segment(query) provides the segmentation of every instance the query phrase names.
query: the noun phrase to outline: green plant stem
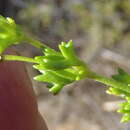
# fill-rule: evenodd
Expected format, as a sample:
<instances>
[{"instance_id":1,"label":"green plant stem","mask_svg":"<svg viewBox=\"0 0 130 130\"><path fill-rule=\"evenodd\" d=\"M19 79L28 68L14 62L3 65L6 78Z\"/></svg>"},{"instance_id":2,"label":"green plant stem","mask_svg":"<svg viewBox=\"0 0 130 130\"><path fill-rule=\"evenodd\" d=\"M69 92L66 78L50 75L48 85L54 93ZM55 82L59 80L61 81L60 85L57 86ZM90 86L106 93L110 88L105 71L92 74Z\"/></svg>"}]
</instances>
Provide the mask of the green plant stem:
<instances>
[{"instance_id":1,"label":"green plant stem","mask_svg":"<svg viewBox=\"0 0 130 130\"><path fill-rule=\"evenodd\" d=\"M126 92L130 93L130 86L126 84L122 83L110 78L99 75L93 72L90 72L92 73L88 76L90 77L86 77L102 83L109 86L120 89Z\"/></svg>"},{"instance_id":2,"label":"green plant stem","mask_svg":"<svg viewBox=\"0 0 130 130\"><path fill-rule=\"evenodd\" d=\"M38 61L37 61L32 58L20 56L12 55L2 55L0 59L2 61L21 61L25 62L38 63Z\"/></svg>"},{"instance_id":3,"label":"green plant stem","mask_svg":"<svg viewBox=\"0 0 130 130\"><path fill-rule=\"evenodd\" d=\"M25 37L25 41L33 45L34 47L42 49L49 48L48 46L42 43L41 42L30 37Z\"/></svg>"},{"instance_id":4,"label":"green plant stem","mask_svg":"<svg viewBox=\"0 0 130 130\"><path fill-rule=\"evenodd\" d=\"M92 71L91 70L88 66L88 65L84 63L83 62L81 66L84 74L83 74L81 79L87 78L92 79L99 82L112 87L117 88L126 92L130 93L130 86L127 84L120 82L117 81L111 78L100 75Z\"/></svg>"}]
</instances>

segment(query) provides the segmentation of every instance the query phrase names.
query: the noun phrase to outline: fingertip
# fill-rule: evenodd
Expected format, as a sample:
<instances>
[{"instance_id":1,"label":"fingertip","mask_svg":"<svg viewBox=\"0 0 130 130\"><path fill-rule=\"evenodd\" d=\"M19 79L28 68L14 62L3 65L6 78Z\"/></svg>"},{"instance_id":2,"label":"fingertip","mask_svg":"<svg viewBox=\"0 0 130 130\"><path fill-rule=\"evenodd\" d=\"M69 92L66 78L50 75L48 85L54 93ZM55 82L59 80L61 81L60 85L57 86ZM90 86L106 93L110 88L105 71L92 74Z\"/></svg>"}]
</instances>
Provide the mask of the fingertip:
<instances>
[{"instance_id":1,"label":"fingertip","mask_svg":"<svg viewBox=\"0 0 130 130\"><path fill-rule=\"evenodd\" d=\"M27 74L27 72L23 63L19 62L0 62L0 129L5 130L36 130L37 128L37 122L38 112L36 99L32 86L31 82ZM15 53L11 51L10 51L10 50L5 53Z\"/></svg>"}]
</instances>

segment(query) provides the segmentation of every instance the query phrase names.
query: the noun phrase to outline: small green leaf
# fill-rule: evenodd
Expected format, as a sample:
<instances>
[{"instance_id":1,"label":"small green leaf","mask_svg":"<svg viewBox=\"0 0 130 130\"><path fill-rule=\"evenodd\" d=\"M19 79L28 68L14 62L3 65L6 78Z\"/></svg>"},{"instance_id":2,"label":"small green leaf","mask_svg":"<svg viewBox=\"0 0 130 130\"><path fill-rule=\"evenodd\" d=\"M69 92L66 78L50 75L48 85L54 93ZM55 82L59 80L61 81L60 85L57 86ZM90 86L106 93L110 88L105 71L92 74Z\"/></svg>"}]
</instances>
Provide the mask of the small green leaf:
<instances>
[{"instance_id":1,"label":"small green leaf","mask_svg":"<svg viewBox=\"0 0 130 130\"><path fill-rule=\"evenodd\" d=\"M107 91L108 94L112 94L118 96L125 97L126 96L130 96L130 93L127 92L117 88L109 87L109 89Z\"/></svg>"},{"instance_id":2,"label":"small green leaf","mask_svg":"<svg viewBox=\"0 0 130 130\"><path fill-rule=\"evenodd\" d=\"M108 88L107 93L112 94L118 96L120 96L126 99L127 101L120 104L120 109L118 111L119 113L123 113L124 114L122 118L121 122L126 122L130 121L130 95L129 91L124 91L126 90L125 89L127 90L128 86L129 88L130 80L130 75L123 70L124 69L118 68L118 74L112 76L112 78L118 82L122 83L123 85L124 83L124 89L121 89L120 86L113 87L109 87L109 90Z\"/></svg>"},{"instance_id":3,"label":"small green leaf","mask_svg":"<svg viewBox=\"0 0 130 130\"><path fill-rule=\"evenodd\" d=\"M128 114L124 114L121 120L122 124L123 123L130 121L130 113Z\"/></svg>"},{"instance_id":4,"label":"small green leaf","mask_svg":"<svg viewBox=\"0 0 130 130\"><path fill-rule=\"evenodd\" d=\"M117 75L113 75L112 78L118 81L126 84L130 84L130 75L123 70L124 69L118 68L118 74Z\"/></svg>"}]
</instances>

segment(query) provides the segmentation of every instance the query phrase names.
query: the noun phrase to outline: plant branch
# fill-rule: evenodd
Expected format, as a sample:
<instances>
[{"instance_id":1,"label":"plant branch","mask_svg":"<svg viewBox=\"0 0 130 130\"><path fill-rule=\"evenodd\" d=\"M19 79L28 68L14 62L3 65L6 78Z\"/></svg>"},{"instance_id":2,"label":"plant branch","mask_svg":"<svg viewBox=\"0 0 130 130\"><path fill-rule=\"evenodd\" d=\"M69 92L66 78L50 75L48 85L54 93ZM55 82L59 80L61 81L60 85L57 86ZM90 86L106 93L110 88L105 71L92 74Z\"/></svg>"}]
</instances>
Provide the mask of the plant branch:
<instances>
[{"instance_id":1,"label":"plant branch","mask_svg":"<svg viewBox=\"0 0 130 130\"><path fill-rule=\"evenodd\" d=\"M119 82L113 79L100 75L97 74L93 72L90 72L92 73L88 75L90 76L86 77L102 83L109 86L116 88L117 88L126 92L130 93L130 86L124 83Z\"/></svg>"},{"instance_id":2,"label":"plant branch","mask_svg":"<svg viewBox=\"0 0 130 130\"><path fill-rule=\"evenodd\" d=\"M42 49L49 48L48 46L42 43L41 42L30 37L25 37L25 41L28 42L28 43L33 45L34 47Z\"/></svg>"},{"instance_id":3,"label":"plant branch","mask_svg":"<svg viewBox=\"0 0 130 130\"><path fill-rule=\"evenodd\" d=\"M0 59L2 60L0 61L20 61L33 63L37 63L39 62L35 60L35 59L27 57L20 56L12 55L2 55Z\"/></svg>"}]
</instances>

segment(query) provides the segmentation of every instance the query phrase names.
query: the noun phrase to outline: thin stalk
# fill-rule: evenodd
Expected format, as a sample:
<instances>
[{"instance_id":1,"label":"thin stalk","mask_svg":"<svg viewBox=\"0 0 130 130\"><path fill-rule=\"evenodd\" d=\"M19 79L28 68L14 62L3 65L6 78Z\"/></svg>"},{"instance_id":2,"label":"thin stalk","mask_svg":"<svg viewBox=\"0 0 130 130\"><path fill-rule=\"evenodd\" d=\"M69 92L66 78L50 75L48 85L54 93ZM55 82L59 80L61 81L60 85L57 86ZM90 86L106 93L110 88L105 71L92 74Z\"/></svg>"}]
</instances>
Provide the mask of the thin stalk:
<instances>
[{"instance_id":1,"label":"thin stalk","mask_svg":"<svg viewBox=\"0 0 130 130\"><path fill-rule=\"evenodd\" d=\"M49 48L48 46L39 41L29 37L25 37L25 41L28 42L28 43L33 45L34 47L42 49Z\"/></svg>"},{"instance_id":2,"label":"thin stalk","mask_svg":"<svg viewBox=\"0 0 130 130\"><path fill-rule=\"evenodd\" d=\"M126 92L130 93L130 86L124 83L119 82L113 79L99 75L93 72L92 72L90 76L89 74L89 77L87 78L89 78L102 83L109 86L120 89Z\"/></svg>"},{"instance_id":3,"label":"thin stalk","mask_svg":"<svg viewBox=\"0 0 130 130\"><path fill-rule=\"evenodd\" d=\"M100 75L90 70L90 69L87 65L87 63L85 68L85 64L82 64L81 68L82 66L83 68L84 74L82 78L82 79L87 78L92 79L99 82L112 87L117 88L126 92L130 93L130 86L129 85L115 80L111 78Z\"/></svg>"},{"instance_id":4,"label":"thin stalk","mask_svg":"<svg viewBox=\"0 0 130 130\"><path fill-rule=\"evenodd\" d=\"M20 56L12 55L2 55L0 58L1 61L20 61L33 63L37 63L39 62L35 60L35 59L27 57Z\"/></svg>"}]
</instances>

